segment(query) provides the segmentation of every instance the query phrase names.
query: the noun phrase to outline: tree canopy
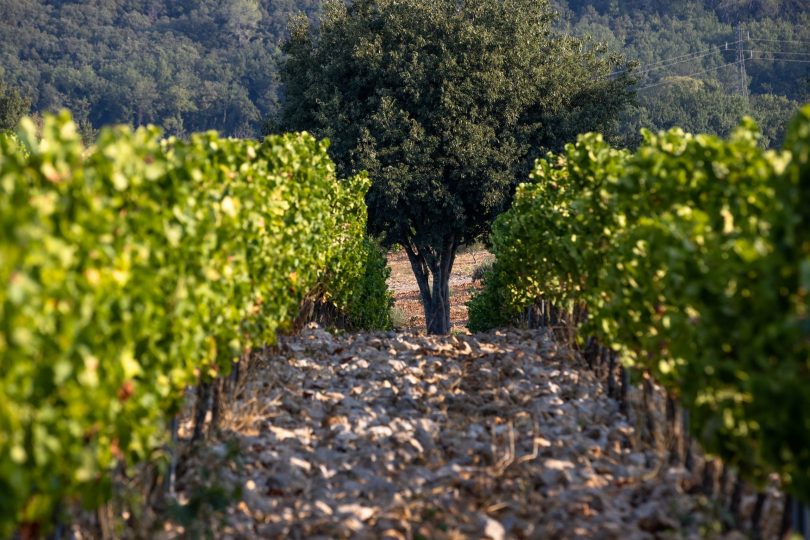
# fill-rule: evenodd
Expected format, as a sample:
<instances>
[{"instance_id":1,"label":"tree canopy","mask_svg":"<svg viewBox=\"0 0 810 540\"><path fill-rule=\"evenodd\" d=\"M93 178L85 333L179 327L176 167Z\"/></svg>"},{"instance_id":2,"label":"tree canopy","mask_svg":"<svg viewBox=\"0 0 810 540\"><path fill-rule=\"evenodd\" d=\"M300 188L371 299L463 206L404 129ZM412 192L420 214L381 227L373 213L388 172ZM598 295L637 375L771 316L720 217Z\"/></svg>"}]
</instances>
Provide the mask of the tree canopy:
<instances>
[{"instance_id":1,"label":"tree canopy","mask_svg":"<svg viewBox=\"0 0 810 540\"><path fill-rule=\"evenodd\" d=\"M404 245L420 287L429 332L446 333L449 329L448 281L457 248L487 231L492 219L507 206L513 188L527 173L534 158L588 130L610 131L630 96L628 75L612 79L606 76L621 64L621 57L603 54L601 46L554 31L554 12L548 2L533 0L358 0L349 5L337 0L327 2L317 28L299 18L284 49L288 57L280 72L286 95L277 127L284 129L309 130L332 141L330 153L343 174L367 169L374 182L368 196L370 232L383 235L384 243Z\"/></svg>"},{"instance_id":2,"label":"tree canopy","mask_svg":"<svg viewBox=\"0 0 810 540\"><path fill-rule=\"evenodd\" d=\"M23 115L27 113L30 107L30 101L24 97L15 89L7 85L0 81L0 132L14 129Z\"/></svg>"}]
</instances>

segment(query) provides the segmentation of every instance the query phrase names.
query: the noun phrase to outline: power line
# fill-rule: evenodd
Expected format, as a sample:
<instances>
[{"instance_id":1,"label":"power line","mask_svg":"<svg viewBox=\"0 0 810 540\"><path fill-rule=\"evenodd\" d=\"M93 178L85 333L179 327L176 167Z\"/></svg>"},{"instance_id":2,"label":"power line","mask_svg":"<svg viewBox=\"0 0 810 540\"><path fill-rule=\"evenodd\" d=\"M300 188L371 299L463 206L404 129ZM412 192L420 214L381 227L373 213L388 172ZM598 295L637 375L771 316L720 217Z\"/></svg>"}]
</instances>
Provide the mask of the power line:
<instances>
[{"instance_id":1,"label":"power line","mask_svg":"<svg viewBox=\"0 0 810 540\"><path fill-rule=\"evenodd\" d=\"M693 77L715 71L725 67L728 67L734 65L738 65L738 61L736 61L725 64L716 67L682 76L683 77ZM810 63L810 60L785 59L773 58L769 58L753 58L750 60L761 61L788 62L791 63ZM641 91L672 83L674 80L665 80L654 84L649 85L636 89L636 91Z\"/></svg>"},{"instance_id":2,"label":"power line","mask_svg":"<svg viewBox=\"0 0 810 540\"><path fill-rule=\"evenodd\" d=\"M810 41L802 40L786 40L764 39L756 39L748 38L748 41L757 42L785 43L799 44L803 44L810 45Z\"/></svg>"},{"instance_id":3,"label":"power line","mask_svg":"<svg viewBox=\"0 0 810 540\"><path fill-rule=\"evenodd\" d=\"M702 50L684 54L668 59L660 60L647 65L646 67L650 67L658 65L658 64L667 63L678 60L682 58L690 57L692 56L710 52L718 48L716 45L707 49Z\"/></svg>"},{"instance_id":4,"label":"power line","mask_svg":"<svg viewBox=\"0 0 810 540\"><path fill-rule=\"evenodd\" d=\"M659 69L675 66L701 58L704 58L715 52L727 50L732 50L717 46L707 50L693 53L686 55L679 56L644 66L638 68L638 74L646 74ZM611 77L615 75L620 75L631 70L628 69L622 69L605 75L605 77Z\"/></svg>"},{"instance_id":5,"label":"power line","mask_svg":"<svg viewBox=\"0 0 810 540\"><path fill-rule=\"evenodd\" d=\"M799 63L810 63L810 60L787 59L781 58L772 58L765 57L761 58L753 58L750 60L759 61L771 61L778 62Z\"/></svg>"},{"instance_id":6,"label":"power line","mask_svg":"<svg viewBox=\"0 0 810 540\"><path fill-rule=\"evenodd\" d=\"M700 75L733 65L737 65L739 76L738 90L742 96L748 97L746 62L747 60L801 63L810 63L810 60L804 60L805 57L810 57L810 52L798 51L776 51L748 48L744 48L744 43L761 42L791 44L810 44L810 41L800 40L788 40L751 38L749 33L744 37L742 26L738 24L737 31L737 39L732 42L728 42L695 52L685 54L662 60L636 68L639 75L648 75L656 70L673 67L684 63L702 59L719 51L735 51L737 56L736 61L686 75L682 77L692 77ZM633 69L620 69L599 78L603 79L630 72ZM659 82L638 88L637 92L666 84L671 81L661 80ZM754 54L765 55L780 55L797 56L800 58L762 57L756 58Z\"/></svg>"},{"instance_id":7,"label":"power line","mask_svg":"<svg viewBox=\"0 0 810 540\"><path fill-rule=\"evenodd\" d=\"M718 70L722 68L738 64L739 62L736 61L725 64L716 67L682 76L683 77L692 77L703 74ZM673 81L667 80L661 82L643 87L637 89L637 91L641 91L663 85L668 84Z\"/></svg>"},{"instance_id":8,"label":"power line","mask_svg":"<svg viewBox=\"0 0 810 540\"><path fill-rule=\"evenodd\" d=\"M667 59L643 66L639 68L638 73L647 73L654 70L675 65L699 58L705 57L714 52L734 49L728 49L729 45L737 45L738 42L726 43L725 46L714 46L708 49ZM615 71L605 76L607 77L622 74L631 70L629 69L625 69Z\"/></svg>"},{"instance_id":9,"label":"power line","mask_svg":"<svg viewBox=\"0 0 810 540\"><path fill-rule=\"evenodd\" d=\"M637 70L635 73L639 75L645 75L657 70L671 67L703 58L711 54L717 50L712 50L712 51L704 53L694 56L680 60L668 63L655 66L646 66Z\"/></svg>"},{"instance_id":10,"label":"power line","mask_svg":"<svg viewBox=\"0 0 810 540\"><path fill-rule=\"evenodd\" d=\"M747 53L751 53L774 54L798 55L810 56L810 52L778 51L774 51L753 49L749 49L744 51Z\"/></svg>"},{"instance_id":11,"label":"power line","mask_svg":"<svg viewBox=\"0 0 810 540\"><path fill-rule=\"evenodd\" d=\"M701 58L723 49L720 48L716 48L712 50L689 58L660 65L656 66L648 67L639 70L639 73L648 73L648 72L667 67L669 67L693 60Z\"/></svg>"}]
</instances>

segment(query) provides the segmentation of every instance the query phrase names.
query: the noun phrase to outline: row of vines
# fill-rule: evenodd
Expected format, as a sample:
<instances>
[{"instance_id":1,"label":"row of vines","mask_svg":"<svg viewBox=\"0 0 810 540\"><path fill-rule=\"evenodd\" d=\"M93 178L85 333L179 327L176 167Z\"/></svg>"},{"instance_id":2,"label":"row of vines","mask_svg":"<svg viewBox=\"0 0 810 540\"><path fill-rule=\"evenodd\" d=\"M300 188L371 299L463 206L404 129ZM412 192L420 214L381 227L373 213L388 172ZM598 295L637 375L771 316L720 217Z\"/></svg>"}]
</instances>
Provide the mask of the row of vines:
<instances>
[{"instance_id":1,"label":"row of vines","mask_svg":"<svg viewBox=\"0 0 810 540\"><path fill-rule=\"evenodd\" d=\"M274 343L277 333L290 329L303 302L314 295L340 310L379 327L387 323L369 302L386 303L385 275L363 278L369 260L380 275L386 270L383 258L365 238L367 177L360 176L338 182L325 145L306 134L267 137L263 142L220 138L213 132L193 135L189 140L163 139L157 128L111 128L102 131L95 145L85 148L68 113L46 118L41 131L25 119L17 136L0 136L0 537L6 538L17 528L50 522L60 506L79 503L92 509L111 497L111 471L126 471L161 454L166 444L169 419L180 409L187 387L227 375L248 349Z\"/></svg>"},{"instance_id":2,"label":"row of vines","mask_svg":"<svg viewBox=\"0 0 810 540\"><path fill-rule=\"evenodd\" d=\"M689 412L691 430L706 451L723 459L748 479L761 485L770 473L778 473L787 489L800 500L810 501L810 197L810 105L792 121L785 147L779 151L763 150L754 122L746 119L728 140L706 135L690 135L678 130L658 134L644 133L644 142L635 153L611 148L598 134L583 135L561 153L537 162L530 182L519 187L513 207L495 222L492 239L496 262L485 278L485 288L470 304L470 328L481 330L511 323L522 309L541 298L563 312L576 314L576 337L582 345L593 339L612 350L625 366L648 372Z\"/></svg>"}]
</instances>

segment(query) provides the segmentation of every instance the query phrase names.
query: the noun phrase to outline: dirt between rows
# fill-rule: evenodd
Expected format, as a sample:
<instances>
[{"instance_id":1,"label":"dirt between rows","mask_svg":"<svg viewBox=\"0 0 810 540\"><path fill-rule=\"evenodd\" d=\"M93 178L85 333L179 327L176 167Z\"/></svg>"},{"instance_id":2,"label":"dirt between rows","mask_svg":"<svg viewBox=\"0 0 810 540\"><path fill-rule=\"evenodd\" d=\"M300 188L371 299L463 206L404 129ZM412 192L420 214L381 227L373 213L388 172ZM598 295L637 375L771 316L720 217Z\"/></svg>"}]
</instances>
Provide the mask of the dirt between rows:
<instances>
[{"instance_id":1,"label":"dirt between rows","mask_svg":"<svg viewBox=\"0 0 810 540\"><path fill-rule=\"evenodd\" d=\"M607 397L601 381L542 331L512 331L470 336L431 337L409 333L334 335L312 326L296 337L288 338L256 363L242 393L224 417L227 429L198 456L178 482L181 501L194 498L201 473L241 492L221 517L211 519L205 532L216 538L367 538L400 539L521 538L633 540L654 539L745 538L723 522L723 506L690 489L701 481L683 467L669 467L662 448L642 443L635 411L640 399L632 389L629 416L621 413L616 402ZM771 495L765 507L765 538L775 538L781 500ZM749 516L755 496L746 492L740 509Z\"/></svg>"},{"instance_id":2,"label":"dirt between rows","mask_svg":"<svg viewBox=\"0 0 810 540\"><path fill-rule=\"evenodd\" d=\"M424 313L418 288L405 250L388 253L388 264L392 271L387 284L395 299L394 312L394 322L398 329L418 331L425 329ZM468 318L466 304L481 285L472 279L475 269L484 264L492 261L494 257L484 249L475 247L457 254L450 280L451 312L451 329L455 332L464 332Z\"/></svg>"}]
</instances>

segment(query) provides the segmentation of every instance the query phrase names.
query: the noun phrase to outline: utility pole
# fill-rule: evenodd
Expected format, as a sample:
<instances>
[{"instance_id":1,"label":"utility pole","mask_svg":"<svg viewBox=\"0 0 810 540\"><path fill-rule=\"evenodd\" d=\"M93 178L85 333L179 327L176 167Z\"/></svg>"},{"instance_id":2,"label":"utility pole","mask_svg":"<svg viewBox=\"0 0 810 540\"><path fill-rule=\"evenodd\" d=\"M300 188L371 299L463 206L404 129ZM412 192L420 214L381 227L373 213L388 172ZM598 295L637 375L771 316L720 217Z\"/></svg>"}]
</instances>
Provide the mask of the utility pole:
<instances>
[{"instance_id":1,"label":"utility pole","mask_svg":"<svg viewBox=\"0 0 810 540\"><path fill-rule=\"evenodd\" d=\"M747 75L745 62L746 58L743 35L743 31L741 23L738 22L737 51L737 59L739 78L739 90L740 94L747 99L748 97Z\"/></svg>"}]
</instances>

